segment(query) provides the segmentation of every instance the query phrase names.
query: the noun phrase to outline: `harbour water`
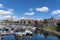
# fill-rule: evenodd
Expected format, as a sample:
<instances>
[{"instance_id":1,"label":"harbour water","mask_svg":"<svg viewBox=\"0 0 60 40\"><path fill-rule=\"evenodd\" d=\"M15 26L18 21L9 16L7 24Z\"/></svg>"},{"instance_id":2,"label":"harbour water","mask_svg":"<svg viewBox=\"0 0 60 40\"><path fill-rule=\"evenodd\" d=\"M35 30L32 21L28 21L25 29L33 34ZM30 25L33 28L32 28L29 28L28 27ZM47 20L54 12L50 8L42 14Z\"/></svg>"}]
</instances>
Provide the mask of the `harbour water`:
<instances>
[{"instance_id":1,"label":"harbour water","mask_svg":"<svg viewBox=\"0 0 60 40\"><path fill-rule=\"evenodd\" d=\"M33 35L31 36L33 37L26 37L23 39L21 40L59 40L59 38L55 36L52 36L50 35L46 37L42 34L35 34ZM16 40L15 36L13 35L8 35L6 36L5 36L1 39L4 40Z\"/></svg>"},{"instance_id":2,"label":"harbour water","mask_svg":"<svg viewBox=\"0 0 60 40\"><path fill-rule=\"evenodd\" d=\"M56 36L49 35L47 36L44 35L42 30L38 28L35 28L34 26L34 31L33 32L31 37L27 37L27 36L20 40L58 40L60 39ZM0 39L3 40L16 40L16 36L14 35L7 35L5 36L4 36ZM28 29L23 32L27 32L31 33L30 32L32 30L33 28L31 29L30 30L30 31L29 30L29 28L25 28ZM19 32L20 31L21 33L21 30L18 29L15 31ZM12 30L10 28L10 31L7 31L7 33L11 32ZM4 30L6 28L5 26ZM24 27L26 26L21 26ZM36 32L35 33L35 31L36 31ZM13 33L14 32L12 32L12 33ZM19 39L18 38L18 40L19 40Z\"/></svg>"}]
</instances>

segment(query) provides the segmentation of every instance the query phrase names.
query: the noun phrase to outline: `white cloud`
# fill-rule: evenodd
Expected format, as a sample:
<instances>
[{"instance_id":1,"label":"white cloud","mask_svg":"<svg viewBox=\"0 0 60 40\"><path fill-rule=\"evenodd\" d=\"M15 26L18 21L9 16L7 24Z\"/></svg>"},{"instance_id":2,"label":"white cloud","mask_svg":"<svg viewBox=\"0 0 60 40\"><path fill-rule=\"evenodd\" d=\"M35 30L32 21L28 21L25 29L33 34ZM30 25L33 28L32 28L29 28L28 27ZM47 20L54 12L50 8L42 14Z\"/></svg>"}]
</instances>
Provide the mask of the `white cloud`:
<instances>
[{"instance_id":1,"label":"white cloud","mask_svg":"<svg viewBox=\"0 0 60 40\"><path fill-rule=\"evenodd\" d=\"M11 13L12 15L14 10L12 9L10 9L5 10L7 9L4 10L3 6L4 8L3 4L0 4L0 9L1 7L0 12L0 20L7 20L5 19L10 20L11 20ZM13 20L17 20L20 19L16 16L12 16ZM2 10L2 8L3 8L3 9Z\"/></svg>"},{"instance_id":2,"label":"white cloud","mask_svg":"<svg viewBox=\"0 0 60 40\"><path fill-rule=\"evenodd\" d=\"M3 4L0 4L0 8L3 8Z\"/></svg>"},{"instance_id":3,"label":"white cloud","mask_svg":"<svg viewBox=\"0 0 60 40\"><path fill-rule=\"evenodd\" d=\"M3 20L7 20L6 19L10 20L10 15L5 15L7 16L1 16L2 21Z\"/></svg>"},{"instance_id":4,"label":"white cloud","mask_svg":"<svg viewBox=\"0 0 60 40\"><path fill-rule=\"evenodd\" d=\"M60 16L59 14L58 16Z\"/></svg>"},{"instance_id":5,"label":"white cloud","mask_svg":"<svg viewBox=\"0 0 60 40\"><path fill-rule=\"evenodd\" d=\"M60 14L60 10L55 10L51 13L54 14Z\"/></svg>"},{"instance_id":6,"label":"white cloud","mask_svg":"<svg viewBox=\"0 0 60 40\"><path fill-rule=\"evenodd\" d=\"M14 18L12 19L16 21L19 20L20 18L16 16L12 16Z\"/></svg>"},{"instance_id":7,"label":"white cloud","mask_svg":"<svg viewBox=\"0 0 60 40\"><path fill-rule=\"evenodd\" d=\"M35 17L38 19L36 20L42 20L44 19L39 16Z\"/></svg>"},{"instance_id":8,"label":"white cloud","mask_svg":"<svg viewBox=\"0 0 60 40\"><path fill-rule=\"evenodd\" d=\"M0 15L11 14L13 14L14 9L13 11L13 9L9 9L5 10L7 9L3 10L5 9L2 7L4 7L3 4L0 4L0 8L2 8L4 9L0 9Z\"/></svg>"},{"instance_id":9,"label":"white cloud","mask_svg":"<svg viewBox=\"0 0 60 40\"><path fill-rule=\"evenodd\" d=\"M31 7L29 10L32 11L33 11Z\"/></svg>"},{"instance_id":10,"label":"white cloud","mask_svg":"<svg viewBox=\"0 0 60 40\"><path fill-rule=\"evenodd\" d=\"M38 18L40 19L36 19L39 20L44 20L42 18Z\"/></svg>"},{"instance_id":11,"label":"white cloud","mask_svg":"<svg viewBox=\"0 0 60 40\"><path fill-rule=\"evenodd\" d=\"M0 17L2 16L1 14Z\"/></svg>"},{"instance_id":12,"label":"white cloud","mask_svg":"<svg viewBox=\"0 0 60 40\"><path fill-rule=\"evenodd\" d=\"M44 7L40 8L36 8L36 11L42 12L46 12L50 10L49 9L48 7Z\"/></svg>"},{"instance_id":13,"label":"white cloud","mask_svg":"<svg viewBox=\"0 0 60 40\"><path fill-rule=\"evenodd\" d=\"M23 15L34 15L34 12L27 12Z\"/></svg>"},{"instance_id":14,"label":"white cloud","mask_svg":"<svg viewBox=\"0 0 60 40\"><path fill-rule=\"evenodd\" d=\"M11 9L9 9L7 10L13 12L15 10Z\"/></svg>"},{"instance_id":15,"label":"white cloud","mask_svg":"<svg viewBox=\"0 0 60 40\"><path fill-rule=\"evenodd\" d=\"M5 20L11 20L11 15L8 15L4 16L0 16L0 19ZM15 21L19 20L19 17L15 16L12 16L12 20L16 20Z\"/></svg>"},{"instance_id":16,"label":"white cloud","mask_svg":"<svg viewBox=\"0 0 60 40\"><path fill-rule=\"evenodd\" d=\"M2 15L9 14L14 14L10 11L2 10L0 10L0 14Z\"/></svg>"},{"instance_id":17,"label":"white cloud","mask_svg":"<svg viewBox=\"0 0 60 40\"><path fill-rule=\"evenodd\" d=\"M22 19L28 19L25 17L20 17L20 21Z\"/></svg>"},{"instance_id":18,"label":"white cloud","mask_svg":"<svg viewBox=\"0 0 60 40\"><path fill-rule=\"evenodd\" d=\"M18 18L21 20L22 19L27 20L28 19L29 20L34 18L23 17Z\"/></svg>"}]
</instances>

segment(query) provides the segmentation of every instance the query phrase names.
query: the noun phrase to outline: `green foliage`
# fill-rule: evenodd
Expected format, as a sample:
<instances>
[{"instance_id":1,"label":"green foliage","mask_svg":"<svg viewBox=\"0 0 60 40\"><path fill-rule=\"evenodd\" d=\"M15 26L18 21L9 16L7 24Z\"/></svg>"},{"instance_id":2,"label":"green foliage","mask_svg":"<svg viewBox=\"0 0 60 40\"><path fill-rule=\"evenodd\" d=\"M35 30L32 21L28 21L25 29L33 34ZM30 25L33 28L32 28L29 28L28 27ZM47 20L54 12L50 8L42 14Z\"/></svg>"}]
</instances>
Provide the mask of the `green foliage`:
<instances>
[{"instance_id":1,"label":"green foliage","mask_svg":"<svg viewBox=\"0 0 60 40\"><path fill-rule=\"evenodd\" d=\"M45 19L43 22L44 23L48 23L49 21Z\"/></svg>"},{"instance_id":2,"label":"green foliage","mask_svg":"<svg viewBox=\"0 0 60 40\"><path fill-rule=\"evenodd\" d=\"M3 22L8 23L9 21L8 20L4 20Z\"/></svg>"},{"instance_id":3,"label":"green foliage","mask_svg":"<svg viewBox=\"0 0 60 40\"><path fill-rule=\"evenodd\" d=\"M44 29L48 29L56 31L56 27L54 26L45 26Z\"/></svg>"}]
</instances>

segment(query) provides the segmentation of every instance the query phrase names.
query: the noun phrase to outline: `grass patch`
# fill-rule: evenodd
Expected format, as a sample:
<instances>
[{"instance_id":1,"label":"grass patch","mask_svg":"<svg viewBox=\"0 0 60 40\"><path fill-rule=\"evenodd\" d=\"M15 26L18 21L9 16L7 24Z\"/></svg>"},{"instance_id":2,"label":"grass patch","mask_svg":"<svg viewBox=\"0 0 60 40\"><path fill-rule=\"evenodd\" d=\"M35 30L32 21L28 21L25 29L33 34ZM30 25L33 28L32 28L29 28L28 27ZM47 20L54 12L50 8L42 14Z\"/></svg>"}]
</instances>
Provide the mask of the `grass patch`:
<instances>
[{"instance_id":1,"label":"grass patch","mask_svg":"<svg viewBox=\"0 0 60 40\"><path fill-rule=\"evenodd\" d=\"M45 26L44 29L48 29L56 31L56 27L54 26Z\"/></svg>"}]
</instances>

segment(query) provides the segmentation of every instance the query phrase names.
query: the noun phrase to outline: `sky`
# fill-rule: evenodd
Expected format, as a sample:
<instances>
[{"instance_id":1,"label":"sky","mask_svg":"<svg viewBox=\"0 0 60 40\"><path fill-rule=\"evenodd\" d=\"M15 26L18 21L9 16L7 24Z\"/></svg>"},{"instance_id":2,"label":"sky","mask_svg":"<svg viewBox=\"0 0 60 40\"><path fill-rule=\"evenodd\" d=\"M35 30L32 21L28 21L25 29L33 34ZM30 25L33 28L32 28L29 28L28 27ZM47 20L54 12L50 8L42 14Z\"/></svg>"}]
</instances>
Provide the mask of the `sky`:
<instances>
[{"instance_id":1,"label":"sky","mask_svg":"<svg viewBox=\"0 0 60 40\"><path fill-rule=\"evenodd\" d=\"M25 19L39 19L37 20L47 19L51 18L53 15L56 19L60 19L60 0L0 0L0 20L9 19L11 19L11 14L14 20Z\"/></svg>"}]
</instances>

